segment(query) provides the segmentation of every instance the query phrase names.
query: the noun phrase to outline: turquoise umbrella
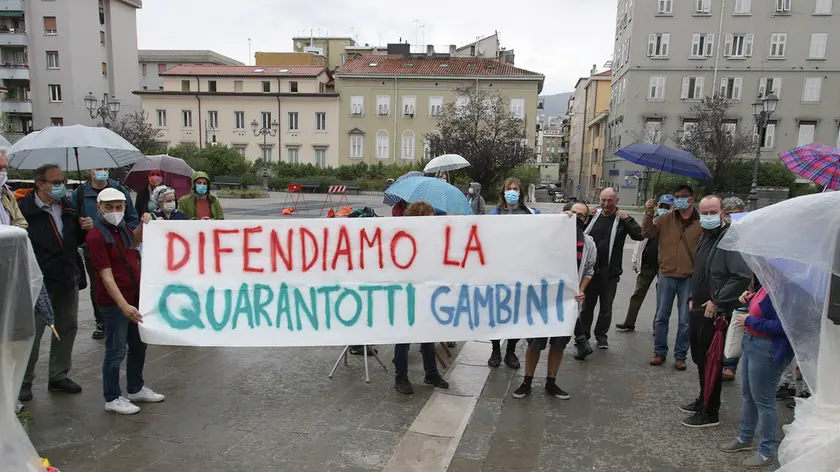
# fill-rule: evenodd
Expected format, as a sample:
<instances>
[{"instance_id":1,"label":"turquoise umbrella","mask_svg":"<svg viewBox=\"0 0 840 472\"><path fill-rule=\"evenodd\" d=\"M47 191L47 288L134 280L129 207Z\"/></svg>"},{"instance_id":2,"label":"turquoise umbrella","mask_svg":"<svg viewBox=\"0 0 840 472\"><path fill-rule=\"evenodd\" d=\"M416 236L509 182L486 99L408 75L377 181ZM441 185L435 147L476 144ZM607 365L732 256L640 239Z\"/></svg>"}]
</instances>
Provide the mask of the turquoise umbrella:
<instances>
[{"instance_id":1,"label":"turquoise umbrella","mask_svg":"<svg viewBox=\"0 0 840 472\"><path fill-rule=\"evenodd\" d=\"M473 215L472 209L468 201L459 189L440 179L420 176L405 179L395 183L386 190L385 194L397 197L407 202L426 202L437 210L452 214Z\"/></svg>"}]
</instances>

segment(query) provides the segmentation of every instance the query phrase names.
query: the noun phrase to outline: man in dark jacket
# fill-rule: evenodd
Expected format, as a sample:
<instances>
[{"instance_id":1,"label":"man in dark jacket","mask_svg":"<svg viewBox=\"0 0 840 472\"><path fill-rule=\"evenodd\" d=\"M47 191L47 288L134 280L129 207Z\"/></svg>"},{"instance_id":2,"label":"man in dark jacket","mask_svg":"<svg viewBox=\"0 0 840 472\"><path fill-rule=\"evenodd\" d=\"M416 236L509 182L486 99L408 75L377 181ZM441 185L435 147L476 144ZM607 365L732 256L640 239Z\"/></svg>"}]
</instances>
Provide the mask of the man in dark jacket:
<instances>
[{"instance_id":1,"label":"man in dark jacket","mask_svg":"<svg viewBox=\"0 0 840 472\"><path fill-rule=\"evenodd\" d=\"M691 315L689 333L692 359L698 368L700 388L700 394L696 400L689 404L680 407L680 411L693 414L681 422L684 426L696 428L719 426L719 414L722 380L722 375L717 375L715 385L709 385L705 382L707 353L710 349L715 332L715 320L720 317L731 319L732 310L737 307L739 298L749 286L751 271L739 253L718 249L718 244L729 229L722 201L717 195L709 195L702 199L699 206L700 220L703 231L695 253L695 268L692 283L692 297L690 301ZM709 400L705 401L705 391L711 389ZM719 357L723 358L722 346Z\"/></svg>"},{"instance_id":2,"label":"man in dark jacket","mask_svg":"<svg viewBox=\"0 0 840 472\"><path fill-rule=\"evenodd\" d=\"M628 213L617 208L619 201L617 194L613 188L607 188L601 192L600 199L602 209L591 218L585 232L592 237L598 249L598 260L593 278L586 289L582 312L575 326L575 339L578 352L575 358L582 361L593 352L589 342L596 304L600 305L598 318L594 331L598 347L602 349L609 349L607 333L611 324L613 303L622 269L623 251L627 236L636 241L643 240L641 227Z\"/></svg>"},{"instance_id":3,"label":"man in dark jacket","mask_svg":"<svg viewBox=\"0 0 840 472\"><path fill-rule=\"evenodd\" d=\"M78 285L80 276L78 248L82 240L82 231L77 213L66 197L65 179L60 167L51 164L42 166L35 171L34 177L36 188L20 201L20 208L28 224L28 233L37 260L43 275L44 284L54 309L55 327L60 340L52 338L50 350L48 390L67 393L80 393L82 388L68 377L71 366L71 357L77 329L78 295ZM41 339L45 328L43 321L36 317L36 333L19 398L21 402L33 399L31 389L34 378L34 369L38 359Z\"/></svg>"}]
</instances>

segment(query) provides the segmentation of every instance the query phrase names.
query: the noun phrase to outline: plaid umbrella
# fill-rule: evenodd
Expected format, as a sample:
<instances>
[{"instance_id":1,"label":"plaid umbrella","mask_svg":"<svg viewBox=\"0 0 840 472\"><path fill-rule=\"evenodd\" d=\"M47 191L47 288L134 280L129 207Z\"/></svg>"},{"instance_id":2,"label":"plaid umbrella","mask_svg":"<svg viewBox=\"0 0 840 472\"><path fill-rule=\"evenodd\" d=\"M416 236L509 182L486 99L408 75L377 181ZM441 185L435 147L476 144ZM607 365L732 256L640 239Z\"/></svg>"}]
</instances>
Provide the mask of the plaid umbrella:
<instances>
[{"instance_id":1,"label":"plaid umbrella","mask_svg":"<svg viewBox=\"0 0 840 472\"><path fill-rule=\"evenodd\" d=\"M713 389L718 377L721 375L725 340L728 323L724 317L718 317L714 322L715 331L712 342L706 354L706 359L704 391L704 404L708 404Z\"/></svg>"},{"instance_id":2,"label":"plaid umbrella","mask_svg":"<svg viewBox=\"0 0 840 472\"><path fill-rule=\"evenodd\" d=\"M387 194L387 189L383 199L383 203L387 205L392 207L403 200L395 195ZM410 171L396 179L392 185L402 181L408 178L415 177L421 177L425 175L423 172L417 171Z\"/></svg>"},{"instance_id":3,"label":"plaid umbrella","mask_svg":"<svg viewBox=\"0 0 840 472\"><path fill-rule=\"evenodd\" d=\"M833 190L840 190L840 149L816 143L812 143L778 154L782 160L791 172L818 184Z\"/></svg>"}]
</instances>

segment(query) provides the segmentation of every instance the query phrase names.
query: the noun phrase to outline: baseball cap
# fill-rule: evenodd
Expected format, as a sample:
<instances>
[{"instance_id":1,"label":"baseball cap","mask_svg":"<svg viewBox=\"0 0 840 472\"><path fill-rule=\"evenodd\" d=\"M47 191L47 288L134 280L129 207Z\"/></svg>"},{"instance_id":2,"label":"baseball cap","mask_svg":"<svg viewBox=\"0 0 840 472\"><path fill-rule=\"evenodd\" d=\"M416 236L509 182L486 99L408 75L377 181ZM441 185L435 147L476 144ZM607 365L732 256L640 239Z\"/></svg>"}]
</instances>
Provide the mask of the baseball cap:
<instances>
[{"instance_id":1,"label":"baseball cap","mask_svg":"<svg viewBox=\"0 0 840 472\"><path fill-rule=\"evenodd\" d=\"M124 193L114 188L109 187L104 189L98 194L97 199L97 203L116 201L126 201Z\"/></svg>"},{"instance_id":2,"label":"baseball cap","mask_svg":"<svg viewBox=\"0 0 840 472\"><path fill-rule=\"evenodd\" d=\"M660 196L658 204L662 204L673 205L675 204L675 197L671 194L664 194Z\"/></svg>"}]
</instances>

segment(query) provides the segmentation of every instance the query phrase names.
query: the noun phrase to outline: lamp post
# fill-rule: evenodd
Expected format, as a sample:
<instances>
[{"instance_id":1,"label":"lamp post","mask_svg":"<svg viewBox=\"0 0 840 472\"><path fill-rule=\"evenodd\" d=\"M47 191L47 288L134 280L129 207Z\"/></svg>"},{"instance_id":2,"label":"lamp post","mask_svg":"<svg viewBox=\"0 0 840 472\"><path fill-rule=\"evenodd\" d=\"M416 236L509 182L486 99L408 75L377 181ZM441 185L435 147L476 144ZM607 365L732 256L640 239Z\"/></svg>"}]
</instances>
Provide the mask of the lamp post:
<instances>
[{"instance_id":1,"label":"lamp post","mask_svg":"<svg viewBox=\"0 0 840 472\"><path fill-rule=\"evenodd\" d=\"M749 211L754 211L757 209L758 199L757 193L758 177L762 143L762 138L765 134L770 117L774 112L778 103L778 98L772 91L763 97L759 94L752 106L756 123L756 149L751 187L748 199L748 205Z\"/></svg>"},{"instance_id":2,"label":"lamp post","mask_svg":"<svg viewBox=\"0 0 840 472\"><path fill-rule=\"evenodd\" d=\"M115 121L120 109L121 103L115 98L109 98L107 93L103 94L103 99L101 104L93 94L89 93L84 99L85 108L87 109L92 119L101 118L103 127L108 127L106 119L113 121Z\"/></svg>"},{"instance_id":3,"label":"lamp post","mask_svg":"<svg viewBox=\"0 0 840 472\"><path fill-rule=\"evenodd\" d=\"M261 127L256 119L251 122L251 128L255 136L263 135L263 150L267 148L267 138L269 135L273 137L276 136L279 129L279 124L277 120L273 120L270 125L270 127ZM263 171L262 178L263 176L263 187L268 190L268 177L269 173L268 169L270 164L270 153L269 157L266 161L266 165ZM278 163L280 160L278 157Z\"/></svg>"}]
</instances>

